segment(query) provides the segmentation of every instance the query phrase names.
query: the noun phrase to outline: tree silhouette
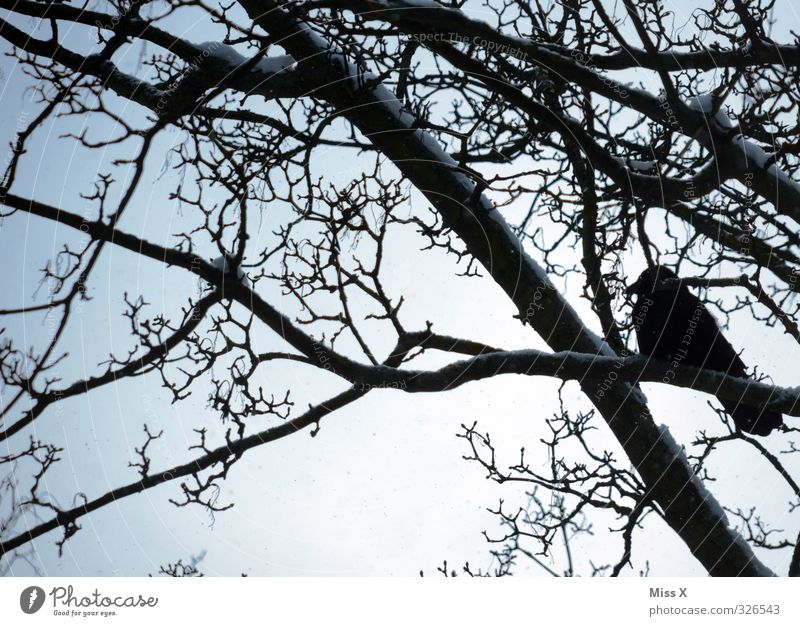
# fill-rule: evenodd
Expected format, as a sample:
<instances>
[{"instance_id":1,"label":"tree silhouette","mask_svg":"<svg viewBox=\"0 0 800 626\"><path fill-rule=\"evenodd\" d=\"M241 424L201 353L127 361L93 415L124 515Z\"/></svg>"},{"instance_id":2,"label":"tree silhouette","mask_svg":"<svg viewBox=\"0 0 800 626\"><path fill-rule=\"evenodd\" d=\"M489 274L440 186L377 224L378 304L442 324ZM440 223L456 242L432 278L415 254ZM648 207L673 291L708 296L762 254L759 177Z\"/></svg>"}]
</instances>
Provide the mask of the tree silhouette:
<instances>
[{"instance_id":1,"label":"tree silhouette","mask_svg":"<svg viewBox=\"0 0 800 626\"><path fill-rule=\"evenodd\" d=\"M318 430L324 418L369 394L445 394L462 385L513 373L535 389L541 376L563 381L560 409L554 416L531 407L529 418L547 424L543 441L517 440L516 451L499 450L483 423L462 426L466 457L498 483L520 483L526 504L492 506L502 532L487 531L495 561L491 570L463 569L468 574L512 574L527 564L555 575L646 573L648 565L633 555L634 544L647 544L652 524L665 524L709 574L727 576L798 572L797 416L800 387L772 380L793 380L789 372L760 365L752 379L636 355L628 287L645 267L670 266L731 332L731 338L784 333L782 363L796 350L800 204L800 41L781 31L773 0L711 2L682 14L669 4L572 0L556 3L399 0L328 2L99 1L96 5L0 0L5 86L25 84L31 105L3 97L15 125L0 187L6 256L42 269L38 281L27 271L4 296L2 341L0 563L6 572L45 535L61 550L97 510L168 483L176 506L198 505L213 515L230 507L224 480L250 449ZM41 439L42 422L65 422L61 405L140 378L155 381L179 407L193 393L207 398L210 417L185 426L195 437L180 460L158 453L166 435L146 415L169 409L142 400L124 410L145 434L127 460L133 478L102 493L53 492L47 481L66 471L63 441ZM453 282L465 292L487 281L515 310L501 324L529 334L530 342L499 348L479 333L462 337L447 330L453 318L473 315L476 330L489 323L478 300L473 310L452 310L422 275L427 266L448 266ZM763 513L745 497L723 508L712 493L712 458L758 460L771 501ZM644 390L679 394L678 387L692 389L694 439L679 441L654 418ZM738 431L714 398L785 415L785 425L764 440ZM606 564L573 544L601 525L617 530L618 558ZM99 284L109 288L108 328L87 329L80 321ZM323 401L281 384L288 367L332 393ZM84 164L63 190L47 182L66 161ZM101 333L113 339L110 354L88 363L85 353ZM397 257L408 259L402 289L397 284Z\"/></svg>"}]
</instances>

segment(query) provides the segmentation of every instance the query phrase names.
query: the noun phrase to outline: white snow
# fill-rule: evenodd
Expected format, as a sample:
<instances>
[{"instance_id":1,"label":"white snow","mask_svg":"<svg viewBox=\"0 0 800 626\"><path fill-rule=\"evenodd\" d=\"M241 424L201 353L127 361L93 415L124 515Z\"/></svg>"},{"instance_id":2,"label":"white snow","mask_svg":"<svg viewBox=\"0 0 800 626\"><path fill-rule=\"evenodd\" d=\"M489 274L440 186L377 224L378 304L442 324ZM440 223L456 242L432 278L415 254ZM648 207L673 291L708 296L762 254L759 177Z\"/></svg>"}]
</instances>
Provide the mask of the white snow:
<instances>
[{"instance_id":1,"label":"white snow","mask_svg":"<svg viewBox=\"0 0 800 626\"><path fill-rule=\"evenodd\" d=\"M220 270L222 273L227 274L231 272L233 268L227 256L223 255L211 261L211 265L216 269ZM249 286L248 278L240 267L236 267L236 271L235 273L237 280L246 286Z\"/></svg>"},{"instance_id":2,"label":"white snow","mask_svg":"<svg viewBox=\"0 0 800 626\"><path fill-rule=\"evenodd\" d=\"M714 96L713 92L703 94L699 94L692 97L687 104L692 109L705 113L710 113L713 108L713 104Z\"/></svg>"},{"instance_id":3,"label":"white snow","mask_svg":"<svg viewBox=\"0 0 800 626\"><path fill-rule=\"evenodd\" d=\"M709 506L714 514L725 522L727 526L730 526L727 515L724 510L713 495L706 488L703 482L698 478L689 464L682 447L677 442L672 435L668 427L663 424L658 424L657 427L660 433L660 437L666 448L670 450L674 459L679 459L686 468L697 480L693 479L693 483L696 483L696 489L703 499Z\"/></svg>"},{"instance_id":4,"label":"white snow","mask_svg":"<svg viewBox=\"0 0 800 626\"><path fill-rule=\"evenodd\" d=\"M621 166L638 175L654 177L657 172L657 167L658 165L656 161L629 159L615 156L611 156L612 159Z\"/></svg>"},{"instance_id":5,"label":"white snow","mask_svg":"<svg viewBox=\"0 0 800 626\"><path fill-rule=\"evenodd\" d=\"M739 147L745 159L745 167L750 167L754 165L776 179L779 185L783 186L787 192L791 193L796 197L800 197L800 185L781 169L774 164L765 167L773 155L739 133L732 140L733 145ZM688 108L707 114L713 110L713 93L706 93L691 97L687 103ZM721 129L729 129L734 128L734 124L724 111L720 102L720 109L715 113L714 120Z\"/></svg>"},{"instance_id":6,"label":"white snow","mask_svg":"<svg viewBox=\"0 0 800 626\"><path fill-rule=\"evenodd\" d=\"M794 194L800 194L800 184L779 168L772 164L767 170L767 174L775 177L782 185L791 187Z\"/></svg>"},{"instance_id":7,"label":"white snow","mask_svg":"<svg viewBox=\"0 0 800 626\"><path fill-rule=\"evenodd\" d=\"M656 161L648 160L649 161L635 160L631 159L628 162L631 168L635 171L646 172L655 169L657 165Z\"/></svg>"},{"instance_id":8,"label":"white snow","mask_svg":"<svg viewBox=\"0 0 800 626\"><path fill-rule=\"evenodd\" d=\"M231 46L215 41L202 42L194 45L203 52L207 54L203 56L213 56L227 61L233 65L239 65L245 62L246 58Z\"/></svg>"},{"instance_id":9,"label":"white snow","mask_svg":"<svg viewBox=\"0 0 800 626\"><path fill-rule=\"evenodd\" d=\"M377 99L381 101L395 119L397 119L404 127L409 127L413 124L415 120L414 116L404 109L402 104L397 98L394 93L381 84L377 84L374 89L373 92ZM374 80L374 76L368 73L365 80Z\"/></svg>"},{"instance_id":10,"label":"white snow","mask_svg":"<svg viewBox=\"0 0 800 626\"><path fill-rule=\"evenodd\" d=\"M283 56L271 57L266 57L262 59L256 64L255 69L263 73L270 74L277 73L287 69L295 69L297 65L294 59L289 55L281 55Z\"/></svg>"},{"instance_id":11,"label":"white snow","mask_svg":"<svg viewBox=\"0 0 800 626\"><path fill-rule=\"evenodd\" d=\"M714 96L713 92L703 94L699 94L689 98L691 99L686 103L689 108L707 114L712 112L714 105ZM723 109L722 102L720 102L719 107L714 116L715 123L722 128L734 128L733 123Z\"/></svg>"},{"instance_id":12,"label":"white snow","mask_svg":"<svg viewBox=\"0 0 800 626\"><path fill-rule=\"evenodd\" d=\"M747 160L748 164L753 163L760 168L764 168L771 155L754 143L748 140L741 135L739 135L733 139L733 143L739 146L743 152Z\"/></svg>"},{"instance_id":13,"label":"white snow","mask_svg":"<svg viewBox=\"0 0 800 626\"><path fill-rule=\"evenodd\" d=\"M201 50L204 56L213 56L218 59L225 60L231 67L237 67L247 62L249 59L229 45L213 41L198 43L193 45ZM254 71L259 71L265 74L274 74L287 69L291 69L296 66L294 58L289 55L283 55L275 57L267 57L260 60L253 68Z\"/></svg>"},{"instance_id":14,"label":"white snow","mask_svg":"<svg viewBox=\"0 0 800 626\"><path fill-rule=\"evenodd\" d=\"M404 0L400 3L396 2L388 2L384 0L374 0L373 4L390 9L404 8L397 5L401 4L409 8L440 8L438 9L447 8L433 0Z\"/></svg>"},{"instance_id":15,"label":"white snow","mask_svg":"<svg viewBox=\"0 0 800 626\"><path fill-rule=\"evenodd\" d=\"M745 159L746 165L755 164L756 167L763 169L773 156L773 153L769 153L740 134L731 141L741 149ZM791 188L790 190L795 194L800 195L800 185L787 174L773 163L766 168L766 173L771 176L777 179L778 183Z\"/></svg>"},{"instance_id":16,"label":"white snow","mask_svg":"<svg viewBox=\"0 0 800 626\"><path fill-rule=\"evenodd\" d=\"M673 453L673 459L678 459L692 475L691 481L694 488L711 510L712 514L724 522L729 534L733 537L742 554L748 557L751 563L759 569L764 576L775 576L774 572L762 564L756 557L749 543L735 529L730 526L729 520L723 508L690 466L682 448L676 441L666 425L657 425L662 443Z\"/></svg>"},{"instance_id":17,"label":"white snow","mask_svg":"<svg viewBox=\"0 0 800 626\"><path fill-rule=\"evenodd\" d=\"M429 134L424 131L418 129L413 132L415 136L430 152L434 153L436 160L451 166L458 167L457 163L449 154L445 152L438 140L437 140Z\"/></svg>"}]
</instances>

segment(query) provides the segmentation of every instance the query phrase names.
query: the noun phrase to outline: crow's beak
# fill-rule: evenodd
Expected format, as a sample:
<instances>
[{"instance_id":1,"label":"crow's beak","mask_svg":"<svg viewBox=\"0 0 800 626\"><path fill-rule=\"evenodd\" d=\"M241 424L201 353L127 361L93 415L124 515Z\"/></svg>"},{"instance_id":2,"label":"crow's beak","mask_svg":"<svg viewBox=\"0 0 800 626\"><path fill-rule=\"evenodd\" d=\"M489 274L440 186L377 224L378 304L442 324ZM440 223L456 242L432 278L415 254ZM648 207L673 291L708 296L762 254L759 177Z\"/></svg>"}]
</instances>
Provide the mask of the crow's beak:
<instances>
[{"instance_id":1,"label":"crow's beak","mask_svg":"<svg viewBox=\"0 0 800 626\"><path fill-rule=\"evenodd\" d=\"M633 294L637 293L640 286L641 279L639 279L626 288L625 293L628 297L632 296Z\"/></svg>"}]
</instances>

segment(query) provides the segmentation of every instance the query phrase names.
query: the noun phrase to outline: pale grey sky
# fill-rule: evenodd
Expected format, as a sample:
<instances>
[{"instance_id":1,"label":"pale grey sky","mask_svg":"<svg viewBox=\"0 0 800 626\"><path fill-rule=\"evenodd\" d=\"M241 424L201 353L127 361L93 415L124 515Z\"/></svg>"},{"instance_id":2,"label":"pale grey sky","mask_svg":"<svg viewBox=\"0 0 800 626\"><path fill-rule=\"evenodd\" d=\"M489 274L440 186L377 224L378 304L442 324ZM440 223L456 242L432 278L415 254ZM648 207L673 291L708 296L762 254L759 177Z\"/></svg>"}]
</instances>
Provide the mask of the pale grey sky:
<instances>
[{"instance_id":1,"label":"pale grey sky","mask_svg":"<svg viewBox=\"0 0 800 626\"><path fill-rule=\"evenodd\" d=\"M520 485L500 486L485 480L483 470L460 459L468 450L455 436L461 425L479 421L512 464L520 446L545 453L537 441L547 435L545 420L558 410L557 381L506 375L437 395L377 391L325 419L315 439L306 431L248 452L232 471L221 492L221 502L235 502L234 509L217 515L214 525L198 507L175 508L166 499L179 496L179 486L171 483L89 515L58 559L54 532L36 541L36 567L45 575L138 575L157 572L159 564L203 553L202 570L209 575L414 575L421 569L431 575L444 558L454 567L466 561L483 568L492 563L481 530L499 533L495 518L485 510L503 497L510 503L525 504ZM195 442L191 429L206 425L212 435L224 432L205 404L206 390L198 385L191 398L174 406L157 379L147 376L64 402L60 411L50 410L36 422L36 437L64 446L61 465L47 476L47 489L61 500L79 491L93 497L136 477L127 464L143 441L142 424L165 431L164 444L155 447L154 466L164 469L186 457L186 444ZM422 328L429 319L438 331L509 348L544 347L542 340L512 317L517 311L492 280L455 278L452 257L417 250L424 242L409 231L396 237L387 255L387 285L394 295L407 294L403 314L410 327ZM150 312L171 311L198 287L195 280L109 246L89 285L92 299L77 316L65 344L72 354L71 365L60 370L67 383L91 373L108 352L129 346L121 311L123 291L142 296L151 303ZM59 134L79 131L83 120L59 119L38 131L15 192L81 212L79 193L89 191L97 173L109 171L114 152L82 150ZM38 219L17 216L0 223L4 289L0 291L0 307L30 302L42 261L53 255L67 234ZM160 135L138 194L119 228L164 242L187 221L166 198L175 174L162 170L167 149L182 138L172 131ZM780 527L789 494L783 484L759 482L761 461L737 448L718 456L712 467L719 480L709 486L724 505L755 506ZM777 385L796 386L797 345L785 341L781 333L735 316L729 337L748 362L771 374ZM657 421L667 424L679 443L689 444L699 424L712 428L717 424L703 394L648 383L644 388ZM634 549L637 568L649 560L651 574L699 574L703 571L665 525L651 515ZM343 388L340 381L300 366L284 365L263 373L265 388L291 388L298 410ZM0 96L4 119L30 120L38 109L23 90L30 81L4 56ZM579 545L595 562L617 558L619 536L606 530L613 520L596 517L596 536ZM316 152L316 170L335 180L346 180L360 165L333 148ZM4 322L7 332L26 345L37 345L48 331L40 316ZM197 42L210 39L207 24L181 21L175 33ZM774 38L797 26L797 16L790 2L782 2ZM574 276L565 290L586 321L593 317ZM563 392L571 407L587 408L587 402L573 382ZM766 564L785 572L788 553L758 553ZM269 297L286 313L298 308L275 290ZM16 561L10 573L27 576L35 571L24 561ZM8 146L15 124L0 127L0 145ZM258 339L274 349L282 342L266 333ZM613 451L618 449L606 431L598 435ZM415 211L425 203L415 192L411 204ZM800 529L796 515L783 527ZM770 439L764 443L777 452L782 445ZM677 22L685 3L674 3ZM75 47L89 45L72 34ZM523 573L541 574L534 565ZM522 208L509 207L509 218Z\"/></svg>"}]
</instances>

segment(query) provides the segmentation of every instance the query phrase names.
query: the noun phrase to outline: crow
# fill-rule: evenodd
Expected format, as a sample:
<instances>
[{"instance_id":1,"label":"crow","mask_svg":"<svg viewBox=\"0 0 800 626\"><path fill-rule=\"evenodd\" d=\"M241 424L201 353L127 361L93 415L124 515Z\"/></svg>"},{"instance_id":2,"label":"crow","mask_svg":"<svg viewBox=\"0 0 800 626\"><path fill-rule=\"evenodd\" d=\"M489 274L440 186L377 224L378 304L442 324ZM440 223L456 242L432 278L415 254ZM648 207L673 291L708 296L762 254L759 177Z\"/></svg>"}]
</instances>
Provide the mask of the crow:
<instances>
[{"instance_id":1,"label":"crow","mask_svg":"<svg viewBox=\"0 0 800 626\"><path fill-rule=\"evenodd\" d=\"M640 352L645 355L677 365L686 365L715 371L738 377L748 377L745 365L735 350L722 334L716 320L699 299L691 293L674 272L665 266L655 266L644 271L640 276L627 290L628 294L637 296L632 315ZM747 433L764 436L783 424L782 414L772 411L765 411L730 400L718 398L724 409L732 418L738 429Z\"/></svg>"}]
</instances>

